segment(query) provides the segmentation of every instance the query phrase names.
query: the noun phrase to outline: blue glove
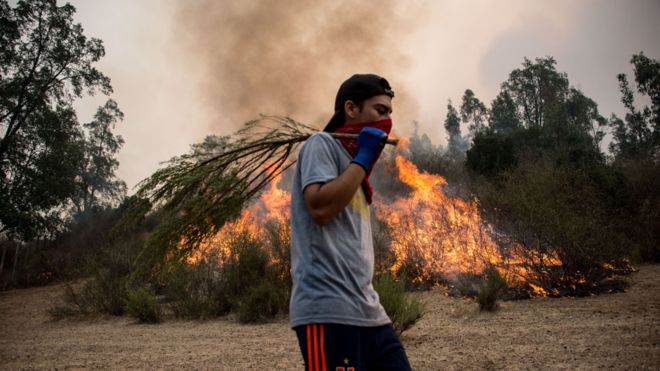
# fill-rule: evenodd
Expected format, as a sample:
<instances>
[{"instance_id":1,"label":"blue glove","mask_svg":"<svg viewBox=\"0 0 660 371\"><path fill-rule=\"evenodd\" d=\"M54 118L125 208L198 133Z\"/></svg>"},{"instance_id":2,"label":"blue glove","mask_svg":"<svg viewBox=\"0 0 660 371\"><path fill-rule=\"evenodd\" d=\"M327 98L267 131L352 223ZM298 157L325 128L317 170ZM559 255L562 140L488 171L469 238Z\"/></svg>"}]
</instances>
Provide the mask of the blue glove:
<instances>
[{"instance_id":1,"label":"blue glove","mask_svg":"<svg viewBox=\"0 0 660 371\"><path fill-rule=\"evenodd\" d=\"M384 146L387 135L385 132L379 129L366 127L362 129L359 134L357 139L358 151L352 162L362 166L368 173L380 154Z\"/></svg>"}]
</instances>

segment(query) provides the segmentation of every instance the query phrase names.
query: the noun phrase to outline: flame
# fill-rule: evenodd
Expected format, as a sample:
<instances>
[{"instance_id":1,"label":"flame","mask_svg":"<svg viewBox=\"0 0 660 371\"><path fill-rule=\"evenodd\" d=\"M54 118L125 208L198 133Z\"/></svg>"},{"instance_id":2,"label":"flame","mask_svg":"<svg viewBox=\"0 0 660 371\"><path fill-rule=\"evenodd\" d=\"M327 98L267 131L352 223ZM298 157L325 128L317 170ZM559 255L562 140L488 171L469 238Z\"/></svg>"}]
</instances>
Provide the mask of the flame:
<instances>
[{"instance_id":1,"label":"flame","mask_svg":"<svg viewBox=\"0 0 660 371\"><path fill-rule=\"evenodd\" d=\"M283 174L279 174L271 182L269 187L258 200L243 210L239 218L231 222L225 223L215 235L207 241L188 258L188 264L194 264L205 258L212 257L221 264L226 262L232 255L237 239L247 235L250 239L261 240L266 239L266 233L263 227L270 221L276 222L280 225L288 225L288 218L290 202L290 193L278 187ZM279 236L284 239L290 238L287 236ZM279 232L286 234L287 230Z\"/></svg>"},{"instance_id":2,"label":"flame","mask_svg":"<svg viewBox=\"0 0 660 371\"><path fill-rule=\"evenodd\" d=\"M490 267L496 268L511 286L526 285L534 296L544 296L556 293L546 292L534 270L529 269L530 264L542 266L561 265L561 261L555 255L539 253L512 242L506 248L505 254L495 241L498 235L494 227L481 219L477 201L448 196L442 188L448 184L442 176L420 172L413 163L398 154L395 160L399 179L413 190L408 196L400 198L389 204L379 201L374 204L377 217L387 223L391 232L391 248L395 255L395 261L390 269L396 275L406 272L415 284L438 283L455 278L461 273L480 274ZM258 200L245 209L237 220L226 224L198 251L189 260L192 264L212 254L221 263L226 262L232 253L232 246L241 235L264 241L267 237L263 226L271 220L289 228L289 209L291 198L290 194L278 186L282 176L278 176ZM276 263L282 256L272 255L272 260Z\"/></svg>"},{"instance_id":3,"label":"flame","mask_svg":"<svg viewBox=\"0 0 660 371\"><path fill-rule=\"evenodd\" d=\"M541 262L547 265L561 265L558 257L530 251L513 242L507 249L508 254L505 256L495 241L496 232L493 226L481 220L477 200L466 201L457 197L449 197L442 189L448 182L441 176L420 172L413 163L398 155L395 160L399 173L400 180L412 188L411 194L388 205L376 205L376 213L380 219L386 220L392 232L392 248L396 256L396 261L391 269L395 274L405 270L413 270L416 276L412 277L414 283L438 282L443 279L450 279L461 273L481 274L489 267L495 267L511 286L528 283L538 279L528 267L530 262ZM549 294L539 285L529 285L535 295L545 295Z\"/></svg>"},{"instance_id":4,"label":"flame","mask_svg":"<svg viewBox=\"0 0 660 371\"><path fill-rule=\"evenodd\" d=\"M448 275L463 272L481 273L488 265L497 265L501 263L501 258L485 224L481 222L476 202L469 203L457 198L450 198L440 188L448 183L442 176L419 172L413 164L401 156L395 159L401 181L411 187L413 191L408 197L401 198L389 205L379 205L376 209L378 217L387 221L392 231L392 248L396 256L396 262L391 270L396 273L407 265L413 264L419 275L413 279L418 283L436 279L443 275Z\"/></svg>"}]
</instances>

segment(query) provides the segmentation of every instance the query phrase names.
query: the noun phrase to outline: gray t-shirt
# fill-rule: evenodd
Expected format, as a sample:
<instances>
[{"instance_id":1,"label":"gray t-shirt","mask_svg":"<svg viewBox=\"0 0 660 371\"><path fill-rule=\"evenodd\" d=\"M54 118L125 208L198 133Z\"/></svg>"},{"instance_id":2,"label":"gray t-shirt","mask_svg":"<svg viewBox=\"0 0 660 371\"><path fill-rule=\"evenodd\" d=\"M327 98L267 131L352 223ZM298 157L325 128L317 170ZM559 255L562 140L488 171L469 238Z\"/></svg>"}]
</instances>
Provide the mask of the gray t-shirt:
<instances>
[{"instance_id":1,"label":"gray t-shirt","mask_svg":"<svg viewBox=\"0 0 660 371\"><path fill-rule=\"evenodd\" d=\"M372 285L374 258L369 206L360 186L348 205L326 225L321 226L315 223L309 213L303 197L303 190L310 184L327 182L337 177L350 165L351 157L341 144L327 133L321 132L314 135L306 141L299 154L291 197L292 248L291 252L293 285L290 306L291 327L312 323L335 323L367 327L384 325L391 322L379 301L379 297Z\"/></svg>"}]
</instances>

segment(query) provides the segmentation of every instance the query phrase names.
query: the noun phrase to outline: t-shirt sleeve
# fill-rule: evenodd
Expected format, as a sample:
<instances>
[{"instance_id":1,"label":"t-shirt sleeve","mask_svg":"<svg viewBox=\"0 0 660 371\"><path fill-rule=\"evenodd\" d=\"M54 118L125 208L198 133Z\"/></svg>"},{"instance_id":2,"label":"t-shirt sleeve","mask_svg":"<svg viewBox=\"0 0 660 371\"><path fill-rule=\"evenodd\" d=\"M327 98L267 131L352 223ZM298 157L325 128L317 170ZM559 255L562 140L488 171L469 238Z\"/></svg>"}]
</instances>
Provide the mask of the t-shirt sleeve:
<instances>
[{"instance_id":1,"label":"t-shirt sleeve","mask_svg":"<svg viewBox=\"0 0 660 371\"><path fill-rule=\"evenodd\" d=\"M325 133L318 133L309 138L302 149L298 160L300 164L302 191L309 185L315 183L325 183L335 178L339 175L338 161L337 157L338 153L335 147L337 144L331 136Z\"/></svg>"}]
</instances>

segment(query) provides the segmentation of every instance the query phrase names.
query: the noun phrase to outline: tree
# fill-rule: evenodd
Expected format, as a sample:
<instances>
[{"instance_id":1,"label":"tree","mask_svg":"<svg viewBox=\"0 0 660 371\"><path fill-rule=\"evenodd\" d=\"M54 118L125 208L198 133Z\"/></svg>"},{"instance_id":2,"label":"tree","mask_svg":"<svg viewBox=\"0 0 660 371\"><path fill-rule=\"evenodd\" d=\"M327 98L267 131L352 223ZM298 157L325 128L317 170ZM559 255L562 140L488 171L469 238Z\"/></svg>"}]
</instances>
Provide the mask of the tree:
<instances>
[{"instance_id":1,"label":"tree","mask_svg":"<svg viewBox=\"0 0 660 371\"><path fill-rule=\"evenodd\" d=\"M521 128L521 123L516 105L508 92L502 91L493 101L491 104L491 108L488 121L490 130L496 134L509 134Z\"/></svg>"},{"instance_id":2,"label":"tree","mask_svg":"<svg viewBox=\"0 0 660 371\"><path fill-rule=\"evenodd\" d=\"M444 125L448 135L448 153L451 158L462 158L467 150L467 143L461 134L460 122L461 122L457 111L449 100L447 107L447 113Z\"/></svg>"},{"instance_id":3,"label":"tree","mask_svg":"<svg viewBox=\"0 0 660 371\"><path fill-rule=\"evenodd\" d=\"M111 130L115 123L123 118L123 114L119 109L115 101L109 99L105 105L98 109L93 121L84 125L87 130L87 137L84 145L85 151L77 179L77 186L71 200L77 214L84 214L91 211L96 207L103 207L112 206L122 200L126 192L126 184L122 181L115 178L115 172L119 163L114 157L123 143L122 137L113 134Z\"/></svg>"},{"instance_id":4,"label":"tree","mask_svg":"<svg viewBox=\"0 0 660 371\"><path fill-rule=\"evenodd\" d=\"M486 107L474 94L472 90L467 89L463 95L461 107L460 106L461 119L464 123L468 123L468 127L471 135L473 137L478 133L485 131L488 118L488 111Z\"/></svg>"},{"instance_id":5,"label":"tree","mask_svg":"<svg viewBox=\"0 0 660 371\"><path fill-rule=\"evenodd\" d=\"M545 58L537 58L534 64L529 59L524 58L522 69L516 69L510 73L508 80L502 84L502 90L508 93L518 107L523 126L527 128L534 126L539 127L545 126L547 120L552 118L554 112L565 96L570 86L566 74L557 72L555 68L556 62L551 56Z\"/></svg>"},{"instance_id":6,"label":"tree","mask_svg":"<svg viewBox=\"0 0 660 371\"><path fill-rule=\"evenodd\" d=\"M410 138L409 151L410 155L410 159L419 169L430 172L437 171L435 165L441 151L441 150L434 145L428 135L425 133L420 136L419 131L419 124L413 121L414 129L413 135Z\"/></svg>"},{"instance_id":7,"label":"tree","mask_svg":"<svg viewBox=\"0 0 660 371\"><path fill-rule=\"evenodd\" d=\"M577 89L571 87L565 73L558 72L555 68L556 62L552 57L538 58L533 62L525 58L522 67L511 72L508 79L501 86L501 91L493 102L490 110L482 115L487 116L490 127L476 132L471 149L467 155L469 167L483 174L495 175L502 170L515 166L521 158L532 161L543 161L559 164L578 164L586 162L602 162L604 158L599 145L604 135L603 128L608 122L599 114L597 104ZM463 101L472 102L475 98L467 90ZM478 103L473 102L467 107L479 107Z\"/></svg>"},{"instance_id":8,"label":"tree","mask_svg":"<svg viewBox=\"0 0 660 371\"><path fill-rule=\"evenodd\" d=\"M13 9L6 0L0 0L0 136L0 176L2 180L0 187L0 233L11 238L29 240L39 235L47 235L61 229L63 216L72 201L84 199L81 187L86 188L88 204L97 197L98 192L107 192L111 187L97 179L94 186L87 178L90 171L100 171L96 178L107 177L117 166L112 157L121 143L121 138L112 137L107 125L122 117L114 102L108 102L92 123L84 127L79 123L72 105L75 99L99 91L108 96L112 91L110 80L93 66L105 53L101 40L86 37L80 24L73 24L74 7L69 4L58 7L55 0L19 1Z\"/></svg>"},{"instance_id":9,"label":"tree","mask_svg":"<svg viewBox=\"0 0 660 371\"><path fill-rule=\"evenodd\" d=\"M660 62L649 58L641 53L632 57L631 62L634 67L635 80L637 84L637 91L649 97L651 102L651 107L647 106L637 109L632 89L631 89L626 74L617 75L622 96L622 102L627 110L625 121L613 115L609 122L613 130L614 141L610 144L610 149L618 159L650 159L656 161L660 160Z\"/></svg>"},{"instance_id":10,"label":"tree","mask_svg":"<svg viewBox=\"0 0 660 371\"><path fill-rule=\"evenodd\" d=\"M622 96L622 101L627 111L623 120L613 114L610 122L613 132L613 140L609 148L615 156L614 168L624 173L626 181L624 189L629 192L625 205L626 209L620 223L628 237L640 246L639 257L644 260L660 262L660 233L658 227L660 223L660 196L658 190L660 186L660 62L647 57L642 53L633 55L632 60L637 93L648 98L651 104L637 107L633 91L625 74L617 75Z\"/></svg>"}]
</instances>

